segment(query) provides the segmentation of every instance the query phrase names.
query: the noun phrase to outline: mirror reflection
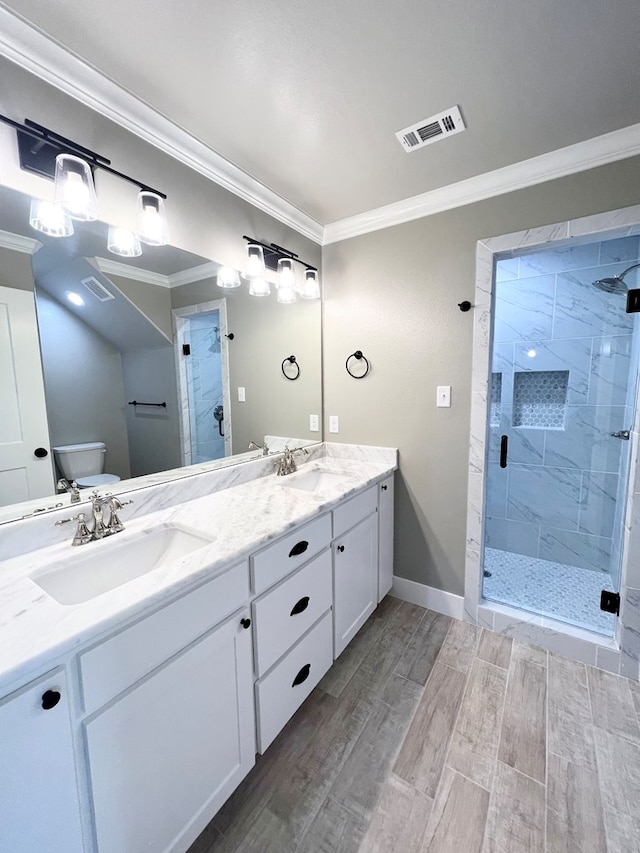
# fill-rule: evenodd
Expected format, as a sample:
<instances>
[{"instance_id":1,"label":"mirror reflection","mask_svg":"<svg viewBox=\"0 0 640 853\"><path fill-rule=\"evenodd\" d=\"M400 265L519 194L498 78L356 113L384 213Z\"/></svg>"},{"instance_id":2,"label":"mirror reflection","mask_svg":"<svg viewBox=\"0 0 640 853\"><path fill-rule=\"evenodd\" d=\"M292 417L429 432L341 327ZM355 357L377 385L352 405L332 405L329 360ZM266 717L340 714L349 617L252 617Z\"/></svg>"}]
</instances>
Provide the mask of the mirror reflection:
<instances>
[{"instance_id":1,"label":"mirror reflection","mask_svg":"<svg viewBox=\"0 0 640 853\"><path fill-rule=\"evenodd\" d=\"M248 282L233 290L217 286L217 262L168 246L146 247L142 257L124 258L107 255L107 225L100 222L74 222L74 235L54 239L29 228L29 197L0 187L0 508L0 521L26 514L19 502L41 500L42 506L54 505L59 479L76 480L81 488L104 487L117 491L129 479L181 468L185 475L201 470L187 466L226 464L247 458L250 444L276 452L286 443L304 444L320 440L319 432L310 432L310 416L321 416L320 339L320 302L299 299L293 304L278 304L275 293L261 298L250 296Z\"/></svg>"}]
</instances>

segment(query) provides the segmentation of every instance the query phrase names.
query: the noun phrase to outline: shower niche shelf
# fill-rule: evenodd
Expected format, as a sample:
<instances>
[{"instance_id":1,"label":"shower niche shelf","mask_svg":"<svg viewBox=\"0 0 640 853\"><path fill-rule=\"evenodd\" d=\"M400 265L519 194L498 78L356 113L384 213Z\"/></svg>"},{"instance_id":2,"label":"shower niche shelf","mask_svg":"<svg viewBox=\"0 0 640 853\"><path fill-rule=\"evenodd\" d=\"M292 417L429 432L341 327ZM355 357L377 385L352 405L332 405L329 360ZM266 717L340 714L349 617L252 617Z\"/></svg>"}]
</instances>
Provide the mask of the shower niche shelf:
<instances>
[{"instance_id":1,"label":"shower niche shelf","mask_svg":"<svg viewBox=\"0 0 640 853\"><path fill-rule=\"evenodd\" d=\"M514 373L514 395L513 425L517 427L560 430L564 429L568 389L569 371L523 371Z\"/></svg>"},{"instance_id":2,"label":"shower niche shelf","mask_svg":"<svg viewBox=\"0 0 640 853\"><path fill-rule=\"evenodd\" d=\"M500 427L501 419L502 382L502 373L492 373L491 378L490 411L490 427Z\"/></svg>"}]
</instances>

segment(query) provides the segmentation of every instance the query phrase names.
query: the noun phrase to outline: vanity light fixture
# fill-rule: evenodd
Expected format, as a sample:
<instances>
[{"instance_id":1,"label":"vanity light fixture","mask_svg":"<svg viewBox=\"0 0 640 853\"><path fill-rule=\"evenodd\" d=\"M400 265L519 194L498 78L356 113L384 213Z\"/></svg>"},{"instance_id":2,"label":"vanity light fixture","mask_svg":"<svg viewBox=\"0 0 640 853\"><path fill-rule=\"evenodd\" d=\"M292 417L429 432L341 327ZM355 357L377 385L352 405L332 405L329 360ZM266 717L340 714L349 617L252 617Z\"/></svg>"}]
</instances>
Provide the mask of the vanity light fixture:
<instances>
[{"instance_id":1,"label":"vanity light fixture","mask_svg":"<svg viewBox=\"0 0 640 853\"><path fill-rule=\"evenodd\" d=\"M253 279L264 277L266 268L277 272L277 279L278 301L282 303L290 303L295 302L297 292L306 299L320 299L320 292L317 268L301 260L298 255L274 243L266 244L254 238L244 235L243 239L248 243L247 249L248 255L247 268L242 277L250 281L250 295L265 295L264 290L252 285ZM295 282L294 262L301 264L305 269L305 282L299 291Z\"/></svg>"},{"instance_id":2,"label":"vanity light fixture","mask_svg":"<svg viewBox=\"0 0 640 853\"><path fill-rule=\"evenodd\" d=\"M127 249L123 250L124 235L117 241L109 239L109 251L129 257L139 256L139 240L153 246L168 244L169 234L164 207L165 194L113 168L109 159L28 119L22 124L0 114L0 121L14 128L17 134L20 168L46 178L54 179L54 204L69 217L85 221L97 220L99 216L94 179L95 170L102 170L139 187L138 206L140 232L126 239ZM73 233L73 226L63 220L55 220L53 213L32 206L30 222L34 228L52 236L68 236Z\"/></svg>"},{"instance_id":3,"label":"vanity light fixture","mask_svg":"<svg viewBox=\"0 0 640 853\"><path fill-rule=\"evenodd\" d=\"M249 294L258 297L262 297L270 295L270 286L267 280L262 277L255 277L250 279L249 286Z\"/></svg>"},{"instance_id":4,"label":"vanity light fixture","mask_svg":"<svg viewBox=\"0 0 640 853\"><path fill-rule=\"evenodd\" d=\"M112 253L124 257L139 257L142 253L141 245L137 235L132 230L111 225L108 232L108 250Z\"/></svg>"},{"instance_id":5,"label":"vanity light fixture","mask_svg":"<svg viewBox=\"0 0 640 853\"><path fill-rule=\"evenodd\" d=\"M217 284L219 287L228 289L240 287L241 283L239 273L234 268L227 266L223 266L218 270L216 278Z\"/></svg>"},{"instance_id":6,"label":"vanity light fixture","mask_svg":"<svg viewBox=\"0 0 640 853\"><path fill-rule=\"evenodd\" d=\"M74 232L72 220L64 209L50 201L32 199L30 206L30 217L29 221L32 228L52 237L62 237L71 236Z\"/></svg>"}]
</instances>

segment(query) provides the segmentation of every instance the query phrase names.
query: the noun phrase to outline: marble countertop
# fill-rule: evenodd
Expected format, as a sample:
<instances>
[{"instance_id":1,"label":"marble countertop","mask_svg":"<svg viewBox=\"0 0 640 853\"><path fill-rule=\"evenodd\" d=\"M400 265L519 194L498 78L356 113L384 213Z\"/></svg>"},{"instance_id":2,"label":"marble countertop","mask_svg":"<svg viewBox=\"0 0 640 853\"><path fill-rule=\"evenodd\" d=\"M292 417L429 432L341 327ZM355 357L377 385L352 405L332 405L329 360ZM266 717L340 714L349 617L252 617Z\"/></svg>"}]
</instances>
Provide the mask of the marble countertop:
<instances>
[{"instance_id":1,"label":"marble countertop","mask_svg":"<svg viewBox=\"0 0 640 853\"><path fill-rule=\"evenodd\" d=\"M120 514L127 529L117 535L117 542L158 524L174 523L216 537L212 543L174 562L159 567L136 579L81 604L63 606L42 590L30 577L33 572L42 570L49 563L86 556L106 543L98 541L76 548L71 546L74 525L68 525L68 540L5 560L0 565L0 694L55 665L63 656L111 631L124 621L157 607L218 574L226 568L260 549L292 528L330 509L343 499L383 478L397 467L394 451L390 451L393 460L364 461L355 452L350 459L327 456L299 465L299 473L280 478L272 474L127 521L126 507ZM340 473L319 492L309 492L293 487L295 478L313 469Z\"/></svg>"}]
</instances>

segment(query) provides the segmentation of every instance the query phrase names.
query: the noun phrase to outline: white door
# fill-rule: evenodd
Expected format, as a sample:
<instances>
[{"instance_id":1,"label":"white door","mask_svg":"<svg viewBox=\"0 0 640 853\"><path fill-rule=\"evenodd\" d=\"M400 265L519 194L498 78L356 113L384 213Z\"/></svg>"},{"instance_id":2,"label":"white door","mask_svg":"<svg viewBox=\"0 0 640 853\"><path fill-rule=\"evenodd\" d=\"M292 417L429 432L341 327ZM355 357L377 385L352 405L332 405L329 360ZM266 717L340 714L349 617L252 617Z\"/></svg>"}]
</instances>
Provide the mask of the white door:
<instances>
[{"instance_id":1,"label":"white door","mask_svg":"<svg viewBox=\"0 0 640 853\"><path fill-rule=\"evenodd\" d=\"M69 712L69 698L63 670L57 670L0 702L0 850L7 853L21 851L46 851L50 853L83 853L83 846Z\"/></svg>"},{"instance_id":2,"label":"white door","mask_svg":"<svg viewBox=\"0 0 640 853\"><path fill-rule=\"evenodd\" d=\"M255 721L253 701L251 634L241 624L241 618L249 617L249 610L241 611L138 684L86 724L86 732L98 849L102 853L181 853L189 847L255 762Z\"/></svg>"},{"instance_id":3,"label":"white door","mask_svg":"<svg viewBox=\"0 0 640 853\"><path fill-rule=\"evenodd\" d=\"M34 297L34 293L0 286L0 506L51 495L55 492L45 404L44 387Z\"/></svg>"}]
</instances>

